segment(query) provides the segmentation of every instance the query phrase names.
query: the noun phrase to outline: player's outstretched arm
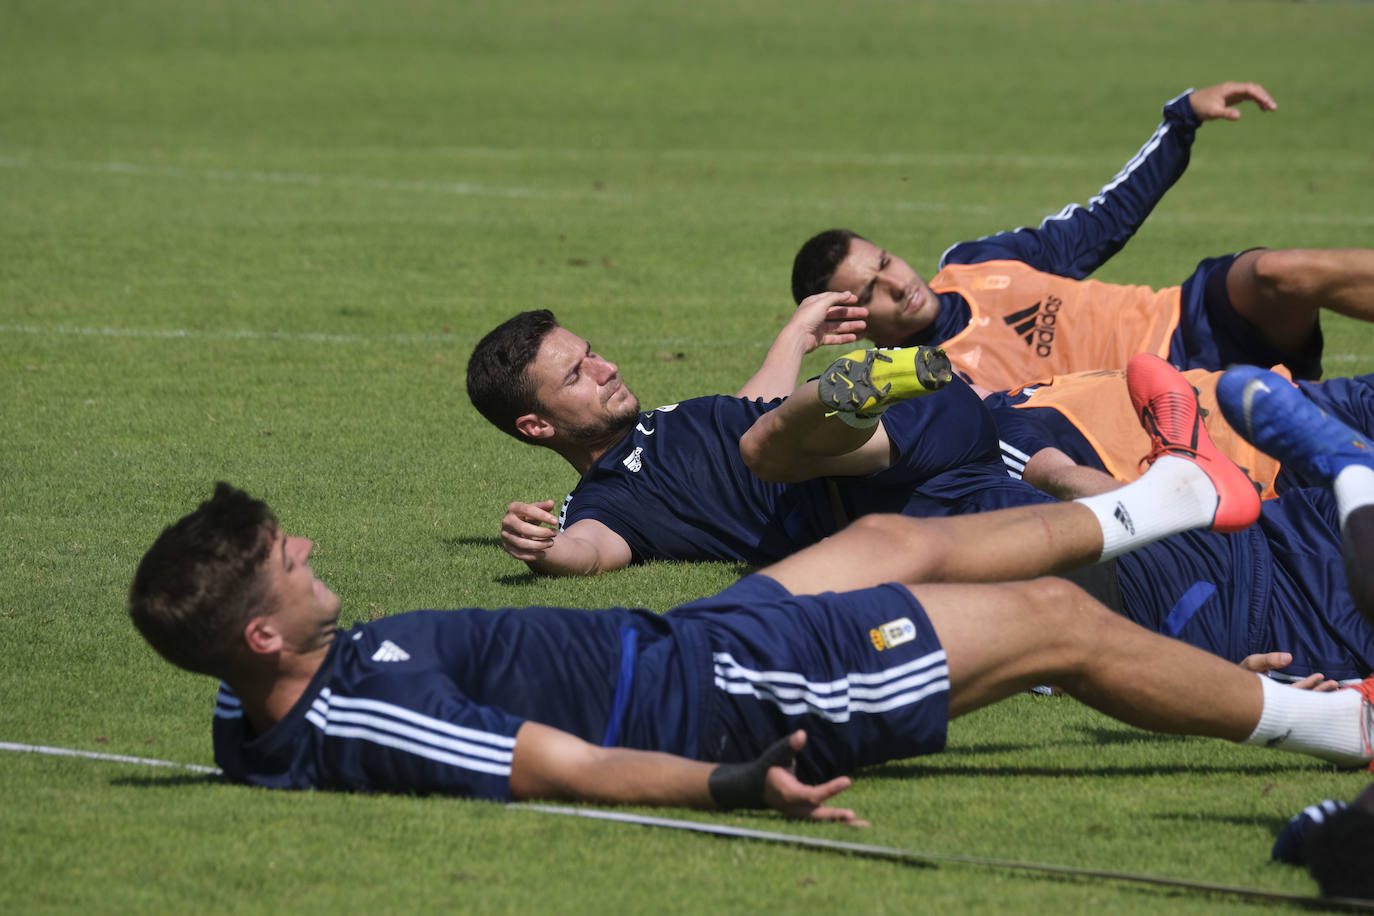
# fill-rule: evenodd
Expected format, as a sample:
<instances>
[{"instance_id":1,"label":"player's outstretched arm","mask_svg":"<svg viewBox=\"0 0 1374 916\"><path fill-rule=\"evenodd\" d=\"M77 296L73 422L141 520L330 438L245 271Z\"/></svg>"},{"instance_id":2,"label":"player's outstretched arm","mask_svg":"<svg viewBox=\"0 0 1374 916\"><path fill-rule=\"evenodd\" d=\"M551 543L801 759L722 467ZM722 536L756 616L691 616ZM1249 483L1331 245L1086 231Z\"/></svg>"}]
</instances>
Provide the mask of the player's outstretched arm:
<instances>
[{"instance_id":1,"label":"player's outstretched arm","mask_svg":"<svg viewBox=\"0 0 1374 916\"><path fill-rule=\"evenodd\" d=\"M541 799L711 809L770 807L794 817L866 825L849 810L829 807L824 803L851 784L846 777L817 786L807 786L797 781L787 766L805 741L805 734L799 731L772 748L753 764L721 765L701 762L665 753L599 747L563 731L527 721L517 734L509 781L514 799ZM786 765L769 765L772 759L786 757Z\"/></svg>"},{"instance_id":2,"label":"player's outstretched arm","mask_svg":"<svg viewBox=\"0 0 1374 916\"><path fill-rule=\"evenodd\" d=\"M736 393L736 397L767 400L786 397L795 389L803 357L822 346L852 343L865 328L866 308L853 305L857 300L853 293L846 292L823 292L805 299L796 309L776 338L759 369Z\"/></svg>"},{"instance_id":3,"label":"player's outstretched arm","mask_svg":"<svg viewBox=\"0 0 1374 916\"><path fill-rule=\"evenodd\" d=\"M1274 111L1278 105L1260 84L1248 82L1229 81L1192 92L1189 99L1195 115L1202 121L1221 119L1236 121L1243 115L1237 105L1246 101L1254 102L1261 111Z\"/></svg>"},{"instance_id":4,"label":"player's outstretched arm","mask_svg":"<svg viewBox=\"0 0 1374 916\"><path fill-rule=\"evenodd\" d=\"M1042 491L1062 500L1074 499L1110 491L1121 487L1122 483L1103 471L1077 464L1071 457L1058 448L1048 447L1038 451L1026 462L1022 475L1024 481L1031 484Z\"/></svg>"},{"instance_id":5,"label":"player's outstretched arm","mask_svg":"<svg viewBox=\"0 0 1374 916\"><path fill-rule=\"evenodd\" d=\"M562 531L558 531L558 518L552 514L553 500L546 500L538 503L511 502L502 521L501 540L503 549L512 556L527 563L532 571L539 574L569 576L592 575L624 568L631 561L631 551L624 539L599 522L587 518L575 523Z\"/></svg>"}]
</instances>

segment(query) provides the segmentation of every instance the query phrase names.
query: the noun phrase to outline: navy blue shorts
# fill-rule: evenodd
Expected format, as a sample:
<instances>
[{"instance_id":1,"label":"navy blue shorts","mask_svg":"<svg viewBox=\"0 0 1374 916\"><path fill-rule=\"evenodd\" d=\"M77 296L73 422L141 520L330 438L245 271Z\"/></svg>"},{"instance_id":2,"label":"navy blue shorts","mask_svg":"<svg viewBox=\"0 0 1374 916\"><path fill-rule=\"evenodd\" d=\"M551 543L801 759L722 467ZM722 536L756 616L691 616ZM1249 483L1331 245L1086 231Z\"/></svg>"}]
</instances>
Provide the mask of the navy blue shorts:
<instances>
[{"instance_id":1,"label":"navy blue shorts","mask_svg":"<svg viewBox=\"0 0 1374 916\"><path fill-rule=\"evenodd\" d=\"M1226 284L1226 275L1239 253L1202 260L1182 286L1180 323L1171 339L1169 357L1172 363L1182 369L1196 368L1222 370L1239 363L1270 367L1281 363L1287 366L1296 379L1319 380L1322 374L1323 337L1319 322L1308 340L1293 350L1280 350L1267 341L1255 326L1237 312L1229 297Z\"/></svg>"},{"instance_id":2,"label":"navy blue shorts","mask_svg":"<svg viewBox=\"0 0 1374 916\"><path fill-rule=\"evenodd\" d=\"M1117 558L1126 615L1143 626L1236 662L1251 654L1275 651L1292 652L1294 663L1281 674L1298 678L1316 672L1341 680L1364 679L1374 670L1374 629L1356 610L1344 575L1338 522L1333 498L1326 490L1302 489L1264 503L1259 523L1232 536L1203 531L1176 535Z\"/></svg>"},{"instance_id":3,"label":"navy blue shorts","mask_svg":"<svg viewBox=\"0 0 1374 916\"><path fill-rule=\"evenodd\" d=\"M948 669L944 652L922 607L904 586L888 585L851 592L793 596L775 580L755 573L714 596L672 610L675 626L699 626L713 667L702 695L699 759L726 762L752 761L776 739L798 728L807 730L808 742L796 765L799 777L811 783L849 773L862 766L942 751L945 745L948 720Z\"/></svg>"},{"instance_id":4,"label":"navy blue shorts","mask_svg":"<svg viewBox=\"0 0 1374 916\"><path fill-rule=\"evenodd\" d=\"M1367 436L1374 436L1374 375L1352 377L1338 377L1319 382L1298 381L1298 388L1321 410ZM1276 492L1283 493L1293 488L1324 485L1324 481L1307 481L1287 465L1281 465L1275 484Z\"/></svg>"}]
</instances>

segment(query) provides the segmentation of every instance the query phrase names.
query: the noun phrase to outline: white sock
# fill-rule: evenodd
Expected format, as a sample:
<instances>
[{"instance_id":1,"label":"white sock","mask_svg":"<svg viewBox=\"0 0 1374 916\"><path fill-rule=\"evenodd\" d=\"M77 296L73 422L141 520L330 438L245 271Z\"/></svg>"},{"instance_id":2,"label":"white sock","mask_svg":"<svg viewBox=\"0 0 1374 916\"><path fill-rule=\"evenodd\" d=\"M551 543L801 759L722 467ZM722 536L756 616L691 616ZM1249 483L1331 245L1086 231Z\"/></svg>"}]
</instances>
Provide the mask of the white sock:
<instances>
[{"instance_id":1,"label":"white sock","mask_svg":"<svg viewBox=\"0 0 1374 916\"><path fill-rule=\"evenodd\" d=\"M1344 528L1347 517L1355 510L1369 504L1374 504L1374 469L1362 464L1351 464L1342 469L1332 481L1332 490L1336 500L1341 527Z\"/></svg>"},{"instance_id":2,"label":"white sock","mask_svg":"<svg viewBox=\"0 0 1374 916\"><path fill-rule=\"evenodd\" d=\"M1254 731L1243 743L1315 756L1341 766L1357 767L1367 765L1374 755L1369 744L1374 736L1366 733L1364 699L1360 691L1349 689L1320 693L1293 688L1260 674L1263 691L1263 706L1260 720Z\"/></svg>"},{"instance_id":3,"label":"white sock","mask_svg":"<svg viewBox=\"0 0 1374 916\"><path fill-rule=\"evenodd\" d=\"M1209 525L1214 518L1219 501L1215 488L1205 473L1196 465L1182 458L1166 455L1157 460L1141 478L1116 490L1076 500L1094 512L1103 531L1103 550L1100 559L1109 559L1172 534Z\"/></svg>"}]
</instances>

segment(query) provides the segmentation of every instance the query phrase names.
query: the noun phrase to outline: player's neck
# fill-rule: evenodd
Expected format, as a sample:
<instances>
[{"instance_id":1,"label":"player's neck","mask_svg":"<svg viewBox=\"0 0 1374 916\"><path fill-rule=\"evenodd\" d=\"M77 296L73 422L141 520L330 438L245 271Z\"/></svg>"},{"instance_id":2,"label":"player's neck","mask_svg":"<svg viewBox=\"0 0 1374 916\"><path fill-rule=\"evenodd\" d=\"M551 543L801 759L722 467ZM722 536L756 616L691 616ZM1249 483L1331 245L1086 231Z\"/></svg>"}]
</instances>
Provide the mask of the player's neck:
<instances>
[{"instance_id":1,"label":"player's neck","mask_svg":"<svg viewBox=\"0 0 1374 916\"><path fill-rule=\"evenodd\" d=\"M622 442L628 434L628 430L617 430L600 440L592 441L564 442L555 447L559 454L575 468L580 476L585 477L595 463L614 447Z\"/></svg>"},{"instance_id":2,"label":"player's neck","mask_svg":"<svg viewBox=\"0 0 1374 916\"><path fill-rule=\"evenodd\" d=\"M326 644L302 655L290 654L281 658L277 668L244 674L229 684L241 701L244 715L258 735L265 732L290 713L300 700L328 655L330 645Z\"/></svg>"}]
</instances>

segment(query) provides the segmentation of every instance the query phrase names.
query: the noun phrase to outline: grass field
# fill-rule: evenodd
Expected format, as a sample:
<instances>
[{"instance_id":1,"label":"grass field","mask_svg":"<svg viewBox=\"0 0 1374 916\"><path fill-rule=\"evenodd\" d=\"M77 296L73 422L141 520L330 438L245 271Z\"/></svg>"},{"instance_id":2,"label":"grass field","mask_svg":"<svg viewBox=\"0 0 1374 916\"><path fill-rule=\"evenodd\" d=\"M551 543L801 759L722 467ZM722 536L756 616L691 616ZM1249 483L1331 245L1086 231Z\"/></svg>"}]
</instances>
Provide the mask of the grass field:
<instances>
[{"instance_id":1,"label":"grass field","mask_svg":"<svg viewBox=\"0 0 1374 916\"><path fill-rule=\"evenodd\" d=\"M345 599L345 622L425 607L549 604L667 607L725 586L739 568L658 564L590 581L536 581L497 547L498 521L509 499L562 498L575 480L556 456L518 447L485 425L465 401L461 372L478 336L515 310L545 306L610 356L647 406L734 388L757 363L791 305L786 282L795 246L818 229L847 224L903 253L926 275L948 243L1036 221L1102 185L1151 132L1163 102L1185 88L1237 77L1265 83L1280 110L1202 129L1189 173L1101 278L1164 285L1182 280L1199 258L1249 246L1374 246L1373 5L1357 3L882 2L480 2L0 0L0 740L208 764L213 683L169 668L136 638L123 604L133 565L158 531L226 478L271 502L287 528L317 541L315 569ZM888 912L1253 912L1255 906L1194 894L960 866L921 868L529 814L461 800L258 792L175 771L0 752L0 911ZM756 815L718 816L724 822L918 849L1144 872L1303 894L1314 888L1301 872L1266 862L1274 833L1302 805L1355 794L1368 780L1284 755L1135 732L1065 700L1020 697L952 724L950 753L863 772L848 801L875 822L863 835ZM1334 317L1326 321L1328 375L1374 371L1374 331Z\"/></svg>"}]
</instances>

